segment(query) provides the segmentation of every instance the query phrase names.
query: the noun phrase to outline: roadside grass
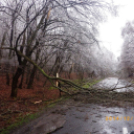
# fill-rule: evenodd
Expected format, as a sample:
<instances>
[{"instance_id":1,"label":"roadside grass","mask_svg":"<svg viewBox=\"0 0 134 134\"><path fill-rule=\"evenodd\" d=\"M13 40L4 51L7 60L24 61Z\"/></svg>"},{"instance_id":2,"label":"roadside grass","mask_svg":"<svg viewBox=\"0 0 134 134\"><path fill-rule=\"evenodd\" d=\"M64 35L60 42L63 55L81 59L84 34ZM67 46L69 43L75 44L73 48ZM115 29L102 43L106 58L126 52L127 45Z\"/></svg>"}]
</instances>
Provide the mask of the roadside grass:
<instances>
[{"instance_id":1,"label":"roadside grass","mask_svg":"<svg viewBox=\"0 0 134 134\"><path fill-rule=\"evenodd\" d=\"M81 80L82 79L76 79L71 82L74 82L76 84L77 84L83 87L84 88L88 88L96 84L102 80L103 79L87 79L89 80L85 79Z\"/></svg>"},{"instance_id":2,"label":"roadside grass","mask_svg":"<svg viewBox=\"0 0 134 134\"><path fill-rule=\"evenodd\" d=\"M124 103L121 102L133 102L133 107L134 105L134 94L130 93L118 93L112 92L114 93L108 93L110 94L105 93L99 94L101 93L93 93L92 95L88 94L86 97L85 95L73 96L74 100L81 101L81 102L85 101L87 103L99 103L104 104L104 102L106 106L110 105L111 106L120 106L124 104ZM35 113L28 113L27 115L23 116L20 115L17 119L17 121L11 125L5 128L1 129L0 130L0 134L10 134L10 132L23 125L28 123L32 120L38 117L42 114L43 114L44 110L47 110L47 108L53 108L58 102L62 102L73 97L69 96L64 96L54 100L48 101L44 101L45 107L44 105L39 108L40 111ZM93 79L95 80L85 80L81 82L81 86L84 88L89 88L94 85L101 81L102 79L97 80ZM75 80L76 83L79 83L80 80ZM76 90L78 89L72 88L72 90Z\"/></svg>"},{"instance_id":3,"label":"roadside grass","mask_svg":"<svg viewBox=\"0 0 134 134\"><path fill-rule=\"evenodd\" d=\"M31 121L33 119L37 118L38 117L38 113L34 113L32 114L28 114L22 117L21 116L17 118L17 122L16 122L12 124L6 128L0 129L0 134L9 134L11 130L21 126L25 123L27 123Z\"/></svg>"},{"instance_id":4,"label":"roadside grass","mask_svg":"<svg viewBox=\"0 0 134 134\"><path fill-rule=\"evenodd\" d=\"M18 116L16 122L12 124L5 128L0 129L0 134L11 134L9 133L16 129L22 126L23 125L28 123L33 120L37 118L42 114L43 114L46 109L47 111L47 108L51 108L55 106L58 102L61 102L66 100L70 98L70 96L64 96L66 97L62 97L55 100L42 102L46 104L44 108L44 106L39 108L40 111L33 113L29 113L25 115L26 116L20 114L20 116Z\"/></svg>"},{"instance_id":5,"label":"roadside grass","mask_svg":"<svg viewBox=\"0 0 134 134\"><path fill-rule=\"evenodd\" d=\"M19 127L23 125L28 123L34 119L35 119L41 115L42 113L43 115L44 110L47 110L47 108L51 108L55 106L58 102L61 102L66 100L70 98L70 96L66 95L68 96L64 96L59 98L55 100L52 100L41 102L45 104L45 108L44 105L40 106L39 111L37 112L31 113L25 114L27 115L20 114L16 119L15 123L13 123L7 127L0 129L0 134L8 134ZM74 82L74 83L79 85L80 86L84 88L88 88L94 85L100 81L102 80L86 80L86 79L84 80L76 79L72 81ZM68 88L70 89L68 90L77 91L77 89L75 88ZM53 88L54 87L50 87L49 90L52 90Z\"/></svg>"},{"instance_id":6,"label":"roadside grass","mask_svg":"<svg viewBox=\"0 0 134 134\"><path fill-rule=\"evenodd\" d=\"M87 79L89 80L85 79L81 80L82 79L74 79L76 80L72 80L72 82L84 88L89 88L101 81L103 79L89 79L91 80ZM79 90L73 87L69 87L63 90L67 91L65 90L74 91L75 91ZM47 90L52 90L55 88L52 86ZM61 85L64 85L63 81L62 83L61 81Z\"/></svg>"},{"instance_id":7,"label":"roadside grass","mask_svg":"<svg viewBox=\"0 0 134 134\"><path fill-rule=\"evenodd\" d=\"M85 79L81 80L82 79L76 79L71 81L74 83L80 85L86 81Z\"/></svg>"},{"instance_id":8,"label":"roadside grass","mask_svg":"<svg viewBox=\"0 0 134 134\"><path fill-rule=\"evenodd\" d=\"M94 79L92 80L90 80L90 81L83 84L82 87L85 88L89 88L101 81L103 79L96 79L98 80Z\"/></svg>"},{"instance_id":9,"label":"roadside grass","mask_svg":"<svg viewBox=\"0 0 134 134\"><path fill-rule=\"evenodd\" d=\"M78 85L83 88L87 88L87 89L92 87L94 85L101 81L103 79L89 79L91 80L87 79L89 80L85 79L81 80L82 79L76 79L72 81L74 83ZM67 87L69 88L65 88L64 91L66 91L73 94L73 93L77 93L78 90L80 90L74 87Z\"/></svg>"}]
</instances>

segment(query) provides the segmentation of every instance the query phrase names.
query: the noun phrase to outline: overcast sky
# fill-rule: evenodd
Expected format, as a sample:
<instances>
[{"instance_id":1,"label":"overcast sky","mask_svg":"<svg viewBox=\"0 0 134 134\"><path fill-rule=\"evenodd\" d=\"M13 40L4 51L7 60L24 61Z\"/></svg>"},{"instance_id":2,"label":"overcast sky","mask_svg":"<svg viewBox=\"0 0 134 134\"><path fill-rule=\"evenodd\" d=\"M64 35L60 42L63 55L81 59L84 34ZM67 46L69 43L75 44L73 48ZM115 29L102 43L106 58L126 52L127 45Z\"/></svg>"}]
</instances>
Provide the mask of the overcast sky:
<instances>
[{"instance_id":1,"label":"overcast sky","mask_svg":"<svg viewBox=\"0 0 134 134\"><path fill-rule=\"evenodd\" d=\"M100 40L104 42L102 44L106 47L113 52L116 57L120 56L121 52L121 48L123 41L123 39L121 37L121 29L126 25L124 24L128 21L132 21L134 18L134 0L114 0L114 1L115 4L119 4L120 5L118 11L118 16L114 17L113 18L110 14L107 21L107 22L101 24L100 27Z\"/></svg>"}]
</instances>

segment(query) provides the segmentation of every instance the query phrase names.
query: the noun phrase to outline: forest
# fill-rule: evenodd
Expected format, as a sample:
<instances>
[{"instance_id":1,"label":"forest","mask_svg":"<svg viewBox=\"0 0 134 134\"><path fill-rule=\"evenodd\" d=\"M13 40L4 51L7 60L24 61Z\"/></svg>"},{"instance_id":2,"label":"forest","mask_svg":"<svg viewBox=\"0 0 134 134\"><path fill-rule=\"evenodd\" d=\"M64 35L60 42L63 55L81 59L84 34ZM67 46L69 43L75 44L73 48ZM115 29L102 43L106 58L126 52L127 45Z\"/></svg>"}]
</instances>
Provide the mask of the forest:
<instances>
[{"instance_id":1,"label":"forest","mask_svg":"<svg viewBox=\"0 0 134 134\"><path fill-rule=\"evenodd\" d=\"M121 56L116 59L115 55L110 50L103 46L99 37L99 30L100 24L106 21L109 14L116 17L118 13L118 6L114 4L111 0L107 1L99 0L2 0L0 3L0 133L4 134L8 133L17 134L38 134L38 128L43 124L38 124L36 129L28 132L21 130L20 132L15 129L36 118L38 113L52 105L57 105L57 103L71 100L72 101L76 100L81 102L85 101L90 103L94 102L98 103L109 102L108 105L119 106L118 101L122 101L122 98L127 97L123 100L128 102L131 96L133 99L133 72L134 64L133 43L134 21L128 21L121 30L121 34L123 41ZM40 130L39 132L45 134L54 132L58 128L63 127L63 124L59 121L62 125L56 126L55 130ZM63 130L63 132L57 132L57 134L62 134L67 131ZM51 120L51 118L57 118L52 116L46 120ZM85 120L90 119L86 115ZM74 130L73 134L79 133ZM64 106L60 103L60 107ZM72 134L69 131L68 134ZM82 131L80 134L84 134Z\"/></svg>"}]
</instances>

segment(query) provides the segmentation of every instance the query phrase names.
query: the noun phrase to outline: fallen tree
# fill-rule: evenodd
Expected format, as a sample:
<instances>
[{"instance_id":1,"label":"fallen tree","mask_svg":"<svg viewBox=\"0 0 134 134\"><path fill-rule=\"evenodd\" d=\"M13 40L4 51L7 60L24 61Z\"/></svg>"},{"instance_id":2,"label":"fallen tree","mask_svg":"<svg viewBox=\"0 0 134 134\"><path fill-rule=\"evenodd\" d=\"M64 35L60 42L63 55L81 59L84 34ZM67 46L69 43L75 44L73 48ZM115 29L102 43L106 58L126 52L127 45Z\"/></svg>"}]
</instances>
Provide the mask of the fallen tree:
<instances>
[{"instance_id":1,"label":"fallen tree","mask_svg":"<svg viewBox=\"0 0 134 134\"><path fill-rule=\"evenodd\" d=\"M22 57L27 61L37 68L43 75L45 77L49 80L53 87L59 89L59 91L69 94L70 95L83 94L87 93L85 94L89 94L91 95L95 93L98 94L98 93L100 94L104 93L102 94L109 93L113 92L111 93L114 94L112 93L116 94L118 93L114 90L121 89L131 87L133 87L133 83L132 85L131 83L126 85L126 86L121 87L117 87L118 83L118 82L113 86L115 87L105 89L104 87L92 87L92 86L88 88L83 88L83 87L78 85L74 83L69 80L61 78L52 77L47 74L43 69L32 60L23 54L19 51L13 48L5 47L1 48L2 49L10 49L16 51L17 54ZM61 87L59 87L55 85L55 81L57 81L62 82L62 83L70 86L70 88L66 88L66 86L63 86L63 88ZM74 91L73 91L70 89L73 88L78 89Z\"/></svg>"},{"instance_id":2,"label":"fallen tree","mask_svg":"<svg viewBox=\"0 0 134 134\"><path fill-rule=\"evenodd\" d=\"M32 0L19 0L15 1L6 2L8 1L3 1L0 6L1 17L0 21L1 27L1 34L0 43L1 41L0 57L7 58L8 60L14 58L17 62L18 67L15 71L12 82L11 97L17 97L18 84L21 89L22 85L25 71L27 65L27 61L31 59L32 61L37 60L38 68L49 81L53 84L53 81L57 79L49 76L51 75L55 75L55 73L65 71L71 72L74 64L78 64L77 70L81 70L80 74L82 78L85 70L90 72L94 71L89 68L91 63L90 60L91 60L87 54L98 46L99 42L97 39L98 29L98 24L106 17L103 11L107 11L113 13L115 12L114 7L111 0L108 3L104 1L88 0L81 1L75 0L73 1L69 0L65 1L59 0L60 1L55 0L51 1L45 0L38 0L40 1ZM28 88L30 88L34 77L34 73L30 77L30 79L26 81L29 85ZM78 89L82 89L75 84L70 83L70 81L66 81L67 84ZM6 46L11 48L8 50L1 50ZM45 69L48 69L51 74L46 74L47 71ZM64 82L64 79L59 78L58 80ZM52 66L48 68L45 66L52 64ZM21 76L21 83L19 83L19 79ZM94 48L91 49L92 46L97 46ZM100 73L104 70L100 69ZM35 68L33 68L34 72L35 72ZM40 69L44 68L44 71ZM93 55L92 53L89 55ZM27 56L24 58L23 56ZM73 62L78 61L75 63Z\"/></svg>"}]
</instances>

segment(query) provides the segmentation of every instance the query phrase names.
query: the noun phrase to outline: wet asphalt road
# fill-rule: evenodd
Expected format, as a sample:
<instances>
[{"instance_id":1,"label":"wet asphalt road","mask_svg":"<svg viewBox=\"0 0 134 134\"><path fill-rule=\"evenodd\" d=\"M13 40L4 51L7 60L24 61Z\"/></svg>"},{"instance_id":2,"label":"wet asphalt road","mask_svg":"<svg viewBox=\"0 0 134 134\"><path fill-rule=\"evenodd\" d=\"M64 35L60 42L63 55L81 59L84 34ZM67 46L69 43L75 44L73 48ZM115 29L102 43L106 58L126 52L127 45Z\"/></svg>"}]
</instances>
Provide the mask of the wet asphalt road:
<instances>
[{"instance_id":1,"label":"wet asphalt road","mask_svg":"<svg viewBox=\"0 0 134 134\"><path fill-rule=\"evenodd\" d=\"M109 108L98 105L89 104L85 104L79 107L74 107L69 110L68 111L66 114L66 122L62 128L51 134L127 134L128 131L128 134L132 131L134 131L134 108L126 106L124 108L112 107L109 106ZM110 78L105 79L97 84L98 88L99 87L111 88L118 87L116 88L123 87L130 84L128 81L124 80L119 80L118 78L114 78L110 77ZM134 89L131 87L127 87L129 88L124 88L116 90L118 92L131 91ZM125 129L126 131L126 132L124 131Z\"/></svg>"},{"instance_id":2,"label":"wet asphalt road","mask_svg":"<svg viewBox=\"0 0 134 134\"><path fill-rule=\"evenodd\" d=\"M118 108L120 107L112 107L108 106L104 107L103 105L97 104L92 104L80 102L77 102L70 100L65 103L60 104L55 107L57 108L52 109L49 111L44 111L44 113L42 116L28 124L24 126L12 133L13 134L46 134L51 131L51 134L128 134L126 133L122 131L125 130L129 132L134 131L134 108L129 105L126 103L122 104L125 106ZM110 78L106 80L104 80L99 84L103 86L103 84L110 86L114 86L113 85L114 82L116 84L118 80L117 78ZM126 82L122 80L118 82L120 84L117 86L124 86ZM122 91L125 90L124 88ZM53 130L58 129L55 131Z\"/></svg>"},{"instance_id":3,"label":"wet asphalt road","mask_svg":"<svg viewBox=\"0 0 134 134\"><path fill-rule=\"evenodd\" d=\"M48 134L49 131L49 134L126 134L128 133L123 133L123 128L126 128L128 132L130 132L134 130L134 108L131 107L126 104L126 108L110 107L106 107L96 104L86 104L81 102L69 101L71 102L60 105L56 108L55 109L50 111L44 112L44 114L30 123L9 134Z\"/></svg>"},{"instance_id":4,"label":"wet asphalt road","mask_svg":"<svg viewBox=\"0 0 134 134\"><path fill-rule=\"evenodd\" d=\"M88 105L90 104L85 104L77 107L73 107L69 110L67 111L66 116L66 122L62 128L51 134L123 134L123 128L127 128L128 132L130 132L134 130L134 108L127 107L125 108L119 108L115 107L113 108L109 108L97 105L92 105L94 104Z\"/></svg>"}]
</instances>

